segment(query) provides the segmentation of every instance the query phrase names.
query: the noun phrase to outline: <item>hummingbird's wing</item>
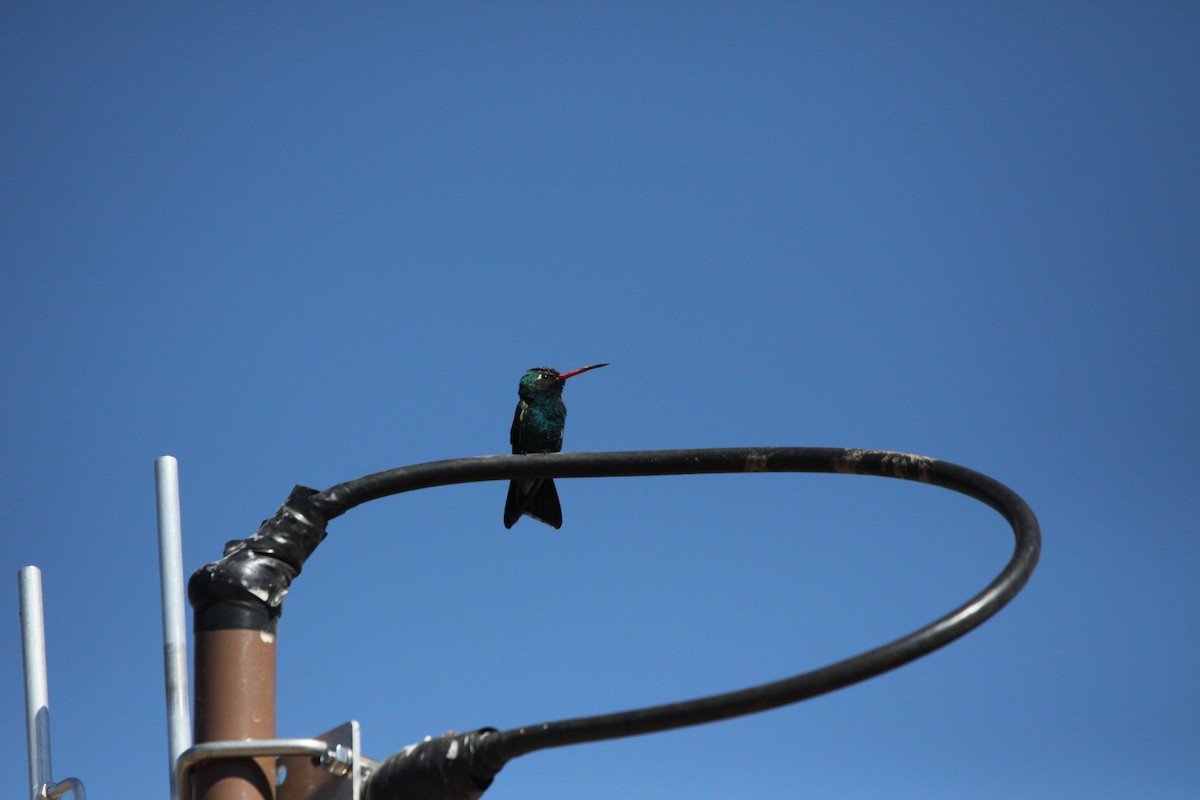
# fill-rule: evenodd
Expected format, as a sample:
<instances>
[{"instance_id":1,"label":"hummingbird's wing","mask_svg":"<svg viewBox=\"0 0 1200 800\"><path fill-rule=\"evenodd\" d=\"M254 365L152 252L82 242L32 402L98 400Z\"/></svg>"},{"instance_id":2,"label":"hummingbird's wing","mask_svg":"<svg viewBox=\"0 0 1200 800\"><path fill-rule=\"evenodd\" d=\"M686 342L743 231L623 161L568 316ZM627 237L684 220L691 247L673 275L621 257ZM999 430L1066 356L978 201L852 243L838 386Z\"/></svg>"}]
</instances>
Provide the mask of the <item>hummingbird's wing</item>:
<instances>
[{"instance_id":1,"label":"hummingbird's wing","mask_svg":"<svg viewBox=\"0 0 1200 800\"><path fill-rule=\"evenodd\" d=\"M524 504L519 480L511 480L508 490L504 512L504 524L506 528L510 528L517 522L524 511Z\"/></svg>"},{"instance_id":2,"label":"hummingbird's wing","mask_svg":"<svg viewBox=\"0 0 1200 800\"><path fill-rule=\"evenodd\" d=\"M528 412L528 406L523 402L519 402L516 408L512 425L510 432L510 443L512 447L512 453L517 454L522 454L525 452L522 446L521 435L524 419Z\"/></svg>"},{"instance_id":3,"label":"hummingbird's wing","mask_svg":"<svg viewBox=\"0 0 1200 800\"><path fill-rule=\"evenodd\" d=\"M526 401L520 401L516 408L510 432L510 442L513 454L543 453L560 452L563 440L563 430L560 424L557 430L540 430L536 420L529 417L536 413Z\"/></svg>"}]
</instances>

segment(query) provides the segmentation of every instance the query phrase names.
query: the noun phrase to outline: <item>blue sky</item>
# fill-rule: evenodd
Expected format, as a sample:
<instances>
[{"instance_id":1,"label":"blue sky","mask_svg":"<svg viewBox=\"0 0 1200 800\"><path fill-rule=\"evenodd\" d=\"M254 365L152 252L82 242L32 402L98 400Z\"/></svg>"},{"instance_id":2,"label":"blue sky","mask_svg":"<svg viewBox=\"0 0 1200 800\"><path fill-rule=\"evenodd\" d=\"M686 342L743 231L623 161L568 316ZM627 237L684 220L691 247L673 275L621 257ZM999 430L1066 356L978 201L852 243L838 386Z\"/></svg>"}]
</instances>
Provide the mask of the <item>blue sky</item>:
<instances>
[{"instance_id":1,"label":"blue sky","mask_svg":"<svg viewBox=\"0 0 1200 800\"><path fill-rule=\"evenodd\" d=\"M94 798L167 796L153 473L157 455L180 459L186 572L218 557L225 540L250 535L298 483L319 489L382 469L441 458L505 452L518 378L527 367L613 364L569 383L566 450L773 445L864 447L921 453L977 468L1019 491L1041 518L1046 550L1029 587L995 619L948 648L881 678L795 706L701 728L530 755L507 766L487 797L1194 798L1200 790L1200 609L1196 466L1200 276L1200 11L1189 3L217 4L200 10L116 4L7 6L0 30L0 262L6 570L0 791L17 798L25 789L16 570L31 563L44 570L56 777L82 776ZM566 523L559 533L529 520L502 528L503 484L440 488L375 502L338 519L289 595L280 629L280 736L309 736L358 718L368 754L381 758L424 735L606 712L722 691L806 671L904 634L955 606L988 582L1008 558L1012 535L991 510L943 490L864 477L756 475L560 481Z\"/></svg>"}]
</instances>

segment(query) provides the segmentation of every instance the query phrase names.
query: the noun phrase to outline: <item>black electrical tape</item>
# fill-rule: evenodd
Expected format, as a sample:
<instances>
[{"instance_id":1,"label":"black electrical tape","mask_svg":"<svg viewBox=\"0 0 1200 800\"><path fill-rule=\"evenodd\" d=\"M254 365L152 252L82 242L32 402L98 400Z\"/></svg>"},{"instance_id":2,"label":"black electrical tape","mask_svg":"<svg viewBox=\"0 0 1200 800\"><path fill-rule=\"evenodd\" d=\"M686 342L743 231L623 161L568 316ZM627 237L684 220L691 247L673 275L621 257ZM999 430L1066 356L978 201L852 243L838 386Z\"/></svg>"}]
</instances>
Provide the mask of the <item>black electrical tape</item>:
<instances>
[{"instance_id":1,"label":"black electrical tape","mask_svg":"<svg viewBox=\"0 0 1200 800\"><path fill-rule=\"evenodd\" d=\"M291 582L300 572L305 561L326 536L326 517L315 509L308 499L318 492L308 487L296 486L283 506L249 538L228 544L223 559L204 565L191 576L188 586L189 600L194 609L194 627L196 631L231 629L258 629L274 631Z\"/></svg>"},{"instance_id":2,"label":"black electrical tape","mask_svg":"<svg viewBox=\"0 0 1200 800\"><path fill-rule=\"evenodd\" d=\"M449 734L409 746L385 760L373 771L365 786L364 800L477 800L490 785L504 763L495 759L488 746L498 734L494 728L484 728L463 734Z\"/></svg>"}]
</instances>

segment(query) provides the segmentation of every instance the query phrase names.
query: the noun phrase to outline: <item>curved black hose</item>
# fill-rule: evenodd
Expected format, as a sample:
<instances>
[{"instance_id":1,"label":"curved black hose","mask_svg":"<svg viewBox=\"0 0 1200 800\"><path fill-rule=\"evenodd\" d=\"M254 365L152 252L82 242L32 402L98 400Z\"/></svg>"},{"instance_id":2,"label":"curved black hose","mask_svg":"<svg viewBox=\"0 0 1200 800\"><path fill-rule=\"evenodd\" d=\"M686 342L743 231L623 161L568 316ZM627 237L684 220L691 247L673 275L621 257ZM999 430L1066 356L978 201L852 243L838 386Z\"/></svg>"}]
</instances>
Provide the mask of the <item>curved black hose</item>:
<instances>
[{"instance_id":1,"label":"curved black hose","mask_svg":"<svg viewBox=\"0 0 1200 800\"><path fill-rule=\"evenodd\" d=\"M1031 509L1016 493L986 475L944 461L894 452L832 448L770 447L493 456L458 459L402 467L338 485L310 497L309 504L329 520L362 503L393 494L440 485L528 477L594 477L753 472L811 472L873 475L927 483L959 492L986 503L1005 517L1014 531L1015 545L1012 557L997 577L984 589L961 606L917 631L877 648L800 675L738 691L624 712L529 725L504 731L486 729L457 737L470 737L471 751L477 755L472 779L478 784L486 773L494 774L509 759L541 749L640 734L719 720L782 706L842 688L908 663L964 635L994 615L1021 590L1037 565L1041 544L1039 525Z\"/></svg>"}]
</instances>

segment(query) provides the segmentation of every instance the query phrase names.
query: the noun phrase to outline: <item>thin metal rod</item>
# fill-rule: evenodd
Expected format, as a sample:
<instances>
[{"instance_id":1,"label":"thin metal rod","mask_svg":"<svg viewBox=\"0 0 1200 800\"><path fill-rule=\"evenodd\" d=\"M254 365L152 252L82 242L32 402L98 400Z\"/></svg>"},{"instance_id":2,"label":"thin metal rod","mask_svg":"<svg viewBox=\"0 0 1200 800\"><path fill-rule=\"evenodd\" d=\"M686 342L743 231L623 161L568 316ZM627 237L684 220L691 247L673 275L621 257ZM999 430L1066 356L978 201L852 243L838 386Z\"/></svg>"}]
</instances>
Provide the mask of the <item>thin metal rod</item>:
<instances>
[{"instance_id":1,"label":"thin metal rod","mask_svg":"<svg viewBox=\"0 0 1200 800\"><path fill-rule=\"evenodd\" d=\"M178 757L192 745L191 718L189 698L187 643L182 558L180 501L177 459L168 455L155 460L158 533L164 651L164 668L168 733L170 796L175 800L180 796L176 781Z\"/></svg>"},{"instance_id":2,"label":"thin metal rod","mask_svg":"<svg viewBox=\"0 0 1200 800\"><path fill-rule=\"evenodd\" d=\"M48 690L42 584L41 570L35 566L25 566L19 570L20 615L23 655L30 800L38 800L44 788L52 782Z\"/></svg>"}]
</instances>

